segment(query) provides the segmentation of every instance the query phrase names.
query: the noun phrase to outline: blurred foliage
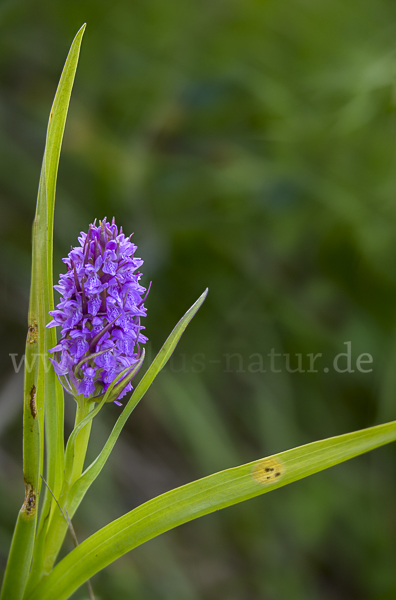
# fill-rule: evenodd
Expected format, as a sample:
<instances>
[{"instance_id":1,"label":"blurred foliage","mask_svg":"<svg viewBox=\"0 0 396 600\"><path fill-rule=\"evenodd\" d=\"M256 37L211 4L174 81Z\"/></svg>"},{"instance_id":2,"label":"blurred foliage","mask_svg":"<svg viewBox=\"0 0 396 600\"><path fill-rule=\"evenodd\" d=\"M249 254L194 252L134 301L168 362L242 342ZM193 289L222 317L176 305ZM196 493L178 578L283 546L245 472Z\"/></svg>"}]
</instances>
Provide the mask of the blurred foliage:
<instances>
[{"instance_id":1,"label":"blurred foliage","mask_svg":"<svg viewBox=\"0 0 396 600\"><path fill-rule=\"evenodd\" d=\"M80 24L88 22L68 122L60 168L55 225L55 277L63 268L61 259L94 217L112 216L131 233L144 261L144 282L153 281L146 323L152 356L173 326L207 285L210 296L186 332L171 363L133 415L103 475L76 516L75 526L80 539L150 497L200 476L297 445L395 418L396 361L396 120L396 4L390 0L277 1L273 0L141 0L48 2L31 0L3 1L0 6L0 193L1 358L0 431L0 567L4 566L16 514L24 497L21 470L21 376L15 375L9 353L23 355L30 273L30 234L49 108L69 45ZM268 495L192 523L152 541L118 561L92 582L98 599L190 600L301 600L392 600L396 597L394 483L395 448L389 447ZM373 355L372 372L337 373L330 364L350 340L354 366L361 352ZM270 349L292 356L290 366L298 367L296 352L304 355L304 370L308 369L307 355L321 353L317 373L288 373L283 356L277 358L278 373L270 372ZM91 456L100 448L119 409L109 406L95 425ZM256 372L259 355L263 356L265 372ZM83 587L75 598L88 598Z\"/></svg>"}]
</instances>

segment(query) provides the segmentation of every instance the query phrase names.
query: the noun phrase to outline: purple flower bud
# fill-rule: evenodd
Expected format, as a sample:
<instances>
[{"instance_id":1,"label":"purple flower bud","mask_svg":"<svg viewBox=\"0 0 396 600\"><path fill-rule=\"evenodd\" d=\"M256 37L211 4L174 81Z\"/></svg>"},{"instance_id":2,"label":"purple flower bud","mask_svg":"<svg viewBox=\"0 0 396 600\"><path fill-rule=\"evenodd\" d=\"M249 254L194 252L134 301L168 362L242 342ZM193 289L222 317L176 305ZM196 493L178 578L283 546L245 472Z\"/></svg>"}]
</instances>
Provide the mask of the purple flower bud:
<instances>
[{"instance_id":1,"label":"purple flower bud","mask_svg":"<svg viewBox=\"0 0 396 600\"><path fill-rule=\"evenodd\" d=\"M53 287L62 295L56 310L49 312L53 319L46 327L61 326L61 337L57 345L51 350L55 358L50 359L66 390L81 395L87 398L103 394L118 375L128 367L133 368L139 360L141 353L139 344L143 344L148 340L140 331L145 328L140 324L140 318L147 315L144 305L146 289L139 282L141 275L137 270L143 262L140 258L135 258L134 253L137 248L117 227L113 219L111 225L105 218L97 225L91 224L86 235L83 231L78 239L80 246L74 247L63 261L67 266L67 272L60 275L60 281ZM121 391L118 398L122 397L133 388L129 382ZM66 380L67 388L62 379Z\"/></svg>"}]
</instances>

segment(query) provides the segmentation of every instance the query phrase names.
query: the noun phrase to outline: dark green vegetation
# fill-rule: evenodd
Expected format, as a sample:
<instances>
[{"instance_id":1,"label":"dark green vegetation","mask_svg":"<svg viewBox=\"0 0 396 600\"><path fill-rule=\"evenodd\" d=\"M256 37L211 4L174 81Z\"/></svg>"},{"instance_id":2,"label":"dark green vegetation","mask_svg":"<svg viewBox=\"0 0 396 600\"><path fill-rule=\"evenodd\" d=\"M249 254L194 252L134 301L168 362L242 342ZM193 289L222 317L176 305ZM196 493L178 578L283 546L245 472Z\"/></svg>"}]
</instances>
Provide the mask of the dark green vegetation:
<instances>
[{"instance_id":1,"label":"dark green vegetation","mask_svg":"<svg viewBox=\"0 0 396 600\"><path fill-rule=\"evenodd\" d=\"M131 418L108 466L73 520L80 539L150 497L195 478L304 443L395 418L396 308L396 7L391 0L338 2L252 0L199 2L187 0L47 3L22 1L0 5L0 108L1 296L0 513L1 567L5 560L16 515L24 497L21 470L21 383L14 374L10 353L22 355L26 336L31 229L48 112L70 40L84 20L88 23L70 109L60 167L55 223L55 275L64 268L60 260L94 217L114 216L133 237L144 260L144 283L153 280L146 323L153 356L172 327L207 285L210 295L177 348L172 366L161 375ZM395 449L392 445L301 482L175 530L134 551L92 581L101 599L150 600L392 599L396 596L395 555ZM92 455L99 450L119 409L108 405L95 423ZM331 360L350 342L353 372L336 373ZM295 353L303 354L302 371L310 368L309 354L323 354L315 363L318 373L288 373L299 366ZM355 361L363 352L373 356L372 373L359 372ZM273 350L290 358L267 356ZM83 588L74 597L87 597Z\"/></svg>"}]
</instances>

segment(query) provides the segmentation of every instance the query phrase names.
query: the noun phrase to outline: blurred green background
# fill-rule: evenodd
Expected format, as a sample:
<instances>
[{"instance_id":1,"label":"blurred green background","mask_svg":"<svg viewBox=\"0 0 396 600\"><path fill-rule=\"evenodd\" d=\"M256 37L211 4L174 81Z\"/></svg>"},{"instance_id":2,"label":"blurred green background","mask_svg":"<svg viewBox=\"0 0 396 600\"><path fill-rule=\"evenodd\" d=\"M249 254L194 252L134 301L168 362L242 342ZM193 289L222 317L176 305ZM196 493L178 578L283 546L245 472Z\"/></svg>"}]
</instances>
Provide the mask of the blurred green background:
<instances>
[{"instance_id":1,"label":"blurred green background","mask_svg":"<svg viewBox=\"0 0 396 600\"><path fill-rule=\"evenodd\" d=\"M172 327L207 285L210 295L178 345L174 358L133 414L107 466L74 519L80 541L101 526L153 496L198 477L304 443L396 418L396 119L396 4L391 0L288 0L137 0L1 1L0 6L0 275L1 279L0 464L0 568L4 567L16 515L23 500L21 465L21 371L15 375L10 355L24 353L30 273L31 228L49 110L66 54L78 27L87 24L60 164L55 225L55 279L63 268L61 258L95 217L114 216L139 246L137 254L144 259L144 283L153 282L145 325L153 357ZM153 600L393 600L396 596L395 446L389 446L283 489L181 527L150 542L121 559L92 581L98 599ZM91 457L100 449L120 409L108 405L94 426ZM303 354L303 370L309 369L307 355L321 353L317 373L288 372L284 357L277 357L276 372L271 372L269 352L291 355L291 367L298 367L296 354ZM332 368L332 359L344 350L350 340L354 372L339 373ZM356 370L356 359L362 352L372 355L371 373ZM70 426L73 400L66 398ZM74 598L87 599L85 587ZM257 371L260 356L266 373Z\"/></svg>"}]
</instances>

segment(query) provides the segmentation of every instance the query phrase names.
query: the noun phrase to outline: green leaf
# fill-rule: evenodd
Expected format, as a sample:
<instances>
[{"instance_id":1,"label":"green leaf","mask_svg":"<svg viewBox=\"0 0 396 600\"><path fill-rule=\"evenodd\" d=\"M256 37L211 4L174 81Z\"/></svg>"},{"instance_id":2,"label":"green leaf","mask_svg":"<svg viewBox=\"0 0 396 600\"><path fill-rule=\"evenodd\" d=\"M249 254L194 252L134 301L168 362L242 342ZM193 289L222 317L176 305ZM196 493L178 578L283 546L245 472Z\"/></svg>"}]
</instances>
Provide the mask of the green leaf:
<instances>
[{"instance_id":1,"label":"green leaf","mask_svg":"<svg viewBox=\"0 0 396 600\"><path fill-rule=\"evenodd\" d=\"M82 39L85 29L85 23L77 33L73 41L65 63L50 112L39 189L37 208L37 244L40 251L40 269L42 273L42 297L40 302L41 320L45 325L50 319L48 312L54 308L53 289L53 227L57 174L60 154L69 104L77 67ZM40 352L44 359L41 364L45 367L40 382L44 399L47 467L46 480L55 497L59 497L63 482L64 462L64 394L53 368L49 368L48 353L50 348L56 345L56 332L54 328L44 329L44 344ZM45 535L50 519L49 515L58 509L49 491L45 489L43 509L41 515L36 543L30 585L40 575L42 564L42 554Z\"/></svg>"},{"instance_id":2,"label":"green leaf","mask_svg":"<svg viewBox=\"0 0 396 600\"><path fill-rule=\"evenodd\" d=\"M132 412L144 395L161 369L165 366L187 326L201 306L207 295L208 291L207 288L204 292L185 314L172 331L159 352L139 383L116 423L104 447L99 455L95 460L85 471L72 487L68 498L67 509L70 516L73 516L83 497L104 466L127 420Z\"/></svg>"},{"instance_id":3,"label":"green leaf","mask_svg":"<svg viewBox=\"0 0 396 600\"><path fill-rule=\"evenodd\" d=\"M145 354L144 348L141 356L134 368L128 367L121 372L113 381L106 392L101 398L99 404L85 416L73 430L69 437L66 449L65 470L65 480L66 484L72 481L72 474L75 452L77 436L82 429L91 422L94 417L99 413L105 403L109 402L109 398L117 399L121 392L123 387L127 385L139 370L144 360ZM83 398L83 402L87 403L87 399Z\"/></svg>"},{"instance_id":4,"label":"green leaf","mask_svg":"<svg viewBox=\"0 0 396 600\"><path fill-rule=\"evenodd\" d=\"M254 462L220 472L168 492L144 504L106 526L86 540L63 559L46 579L42 581L28 600L65 600L88 579L115 560L139 545L183 523L286 485L385 444L396 440L396 421L301 446Z\"/></svg>"},{"instance_id":5,"label":"green leaf","mask_svg":"<svg viewBox=\"0 0 396 600\"><path fill-rule=\"evenodd\" d=\"M44 419L45 423L47 446L47 480L55 495L60 489L62 480L64 448L63 437L63 391L48 360L48 350L57 343L55 330L44 328L49 320L48 311L54 308L53 296L52 255L53 221L56 183L60 151L70 97L77 65L81 42L85 25L77 33L72 45L58 87L50 114L38 193L32 236L32 273L25 366L23 455L26 497L18 518L3 586L1 599L16 600L22 598L31 563L36 526L38 501L41 484L39 476L42 472L44 451ZM47 492L41 519L42 523L47 523L52 501Z\"/></svg>"},{"instance_id":6,"label":"green leaf","mask_svg":"<svg viewBox=\"0 0 396 600\"><path fill-rule=\"evenodd\" d=\"M142 378L117 421L103 449L96 459L74 483L70 490L62 491L61 500L66 492L66 501L64 506L68 514L72 518L89 487L100 473L108 458L128 418L153 381L156 376L169 359L185 329L204 301L208 290L206 290L190 308L175 327L165 342L160 351ZM54 513L45 544L45 551L47 567L52 566L59 551L66 532L67 526L59 511ZM91 421L92 412L81 421L83 427ZM73 442L74 435L68 448L68 455L72 453ZM66 462L71 465L70 456ZM100 410L100 405L94 411ZM65 487L68 482L65 478Z\"/></svg>"},{"instance_id":7,"label":"green leaf","mask_svg":"<svg viewBox=\"0 0 396 600\"><path fill-rule=\"evenodd\" d=\"M44 255L42 259L46 258L46 277L44 281L42 308L45 322L49 321L48 311L54 309L53 288L53 230L56 184L60 154L69 104L77 67L82 39L86 27L84 23L78 32L71 46L58 86L50 113L41 177L43 184L39 189L43 191L39 196L38 205L46 215L46 223L43 223L41 234L45 240ZM45 391L46 401L45 406L47 453L48 460L47 467L47 482L56 497L60 490L64 465L64 439L63 435L64 421L64 398L63 389L57 378L53 368L46 368L45 373ZM45 340L44 355L48 363L48 352L50 348L56 345L56 328L45 329Z\"/></svg>"}]
</instances>

